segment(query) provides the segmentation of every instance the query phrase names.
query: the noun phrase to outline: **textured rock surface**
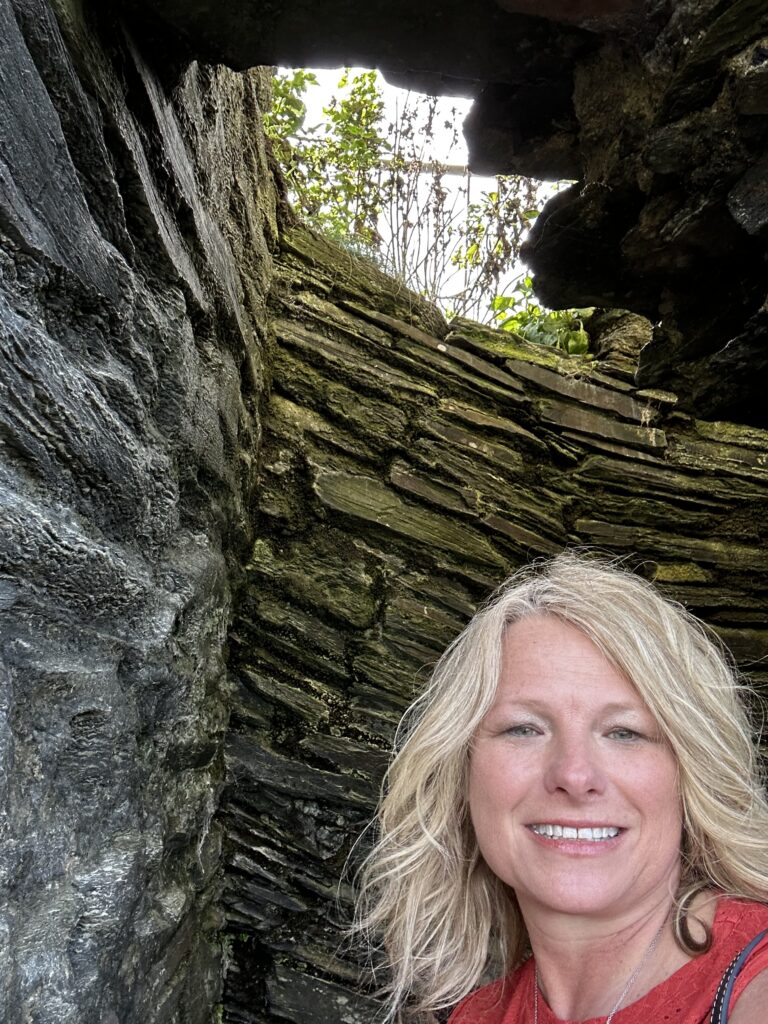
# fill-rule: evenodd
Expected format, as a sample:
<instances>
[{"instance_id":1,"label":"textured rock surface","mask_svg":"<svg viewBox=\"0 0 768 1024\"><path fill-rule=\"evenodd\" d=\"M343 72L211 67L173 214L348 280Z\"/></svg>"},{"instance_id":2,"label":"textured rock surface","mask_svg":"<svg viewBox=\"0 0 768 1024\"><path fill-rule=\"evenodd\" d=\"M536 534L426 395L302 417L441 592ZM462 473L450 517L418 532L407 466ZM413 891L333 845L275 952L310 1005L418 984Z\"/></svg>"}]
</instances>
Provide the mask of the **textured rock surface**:
<instances>
[{"instance_id":1,"label":"textured rock surface","mask_svg":"<svg viewBox=\"0 0 768 1024\"><path fill-rule=\"evenodd\" d=\"M632 315L605 317L598 323L600 360L569 359L468 322L441 326L428 306L331 245L297 229L284 236L272 306L276 339L272 392L265 416L257 533L233 627L231 664L237 681L227 758L228 780L224 801L226 875L225 903L232 953L225 1000L225 1019L233 1024L358 1024L375 1016L356 952L340 950L339 921L350 913L350 888L335 889L353 840L371 815L396 723L439 654L502 575L535 556L555 552L567 543L584 543L636 556L646 573L718 628L763 694L768 682L765 609L768 592L768 431L694 419L677 411L674 394L633 387L633 361L651 326Z\"/></svg>"},{"instance_id":2,"label":"textured rock surface","mask_svg":"<svg viewBox=\"0 0 768 1024\"><path fill-rule=\"evenodd\" d=\"M528 16L511 17L492 0L478 0L469 7L463 0L446 0L438 5L397 0L373 0L363 5L350 0L310 4L297 0L281 0L270 4L241 0L204 1L191 5L182 0L127 0L144 18L148 14L179 35L176 46L203 59L223 62L237 69L282 62L299 66L338 66L346 63L381 67L391 74L415 74L421 82L433 81L436 87L471 94L489 79L512 83L524 81L527 74L551 75L564 58L562 40L563 36L575 48L593 43L590 34L571 26L559 29L546 20Z\"/></svg>"},{"instance_id":3,"label":"textured rock surface","mask_svg":"<svg viewBox=\"0 0 768 1024\"><path fill-rule=\"evenodd\" d=\"M642 359L639 383L677 390L683 407L698 414L768 426L764 395L768 377L766 261L768 254L768 11L763 0L489 0L479 4L416 2L357 4L341 0L312 5L296 0L264 4L251 0L188 3L181 0L122 0L183 35L178 51L224 60L238 68L258 63L316 64L361 63L379 67L400 83L441 92L461 91L478 97L465 127L474 170L577 180L575 187L557 196L539 219L527 252L539 295L552 307L602 305L636 310L660 325Z\"/></svg>"},{"instance_id":4,"label":"textured rock surface","mask_svg":"<svg viewBox=\"0 0 768 1024\"><path fill-rule=\"evenodd\" d=\"M189 67L172 96L165 91L133 42L116 28L87 21L78 3L58 5L57 16L43 0L0 0L0 736L0 1018L7 1024L208 1023L221 986L218 895L221 830L212 820L223 775L222 743L228 715L224 652L232 581L249 535L248 507L257 448L262 346L255 325L263 322L275 199L257 129L260 75Z\"/></svg>"},{"instance_id":5,"label":"textured rock surface","mask_svg":"<svg viewBox=\"0 0 768 1024\"><path fill-rule=\"evenodd\" d=\"M574 71L573 111L578 125L579 184L556 198L537 226L526 251L543 300L563 304L619 305L642 312L660 323L641 360L638 384L663 386L678 392L684 407L704 416L715 415L768 425L764 396L768 373L766 321L768 235L766 213L768 129L768 11L763 3L747 0L725 3L697 1L675 4L672 15L640 52L610 38Z\"/></svg>"}]
</instances>

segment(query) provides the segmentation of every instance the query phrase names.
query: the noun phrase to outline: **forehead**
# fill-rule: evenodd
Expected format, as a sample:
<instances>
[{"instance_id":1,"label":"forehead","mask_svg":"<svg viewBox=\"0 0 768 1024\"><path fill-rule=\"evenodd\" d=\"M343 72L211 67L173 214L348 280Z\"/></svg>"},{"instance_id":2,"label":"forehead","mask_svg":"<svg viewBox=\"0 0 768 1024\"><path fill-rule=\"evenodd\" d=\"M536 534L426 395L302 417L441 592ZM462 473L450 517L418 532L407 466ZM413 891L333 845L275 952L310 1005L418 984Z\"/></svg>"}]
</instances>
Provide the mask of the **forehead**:
<instances>
[{"instance_id":1,"label":"forehead","mask_svg":"<svg viewBox=\"0 0 768 1024\"><path fill-rule=\"evenodd\" d=\"M573 691L594 698L646 706L644 701L626 674L620 669L579 629L554 615L536 613L506 627L502 639L502 657L497 696L510 696L518 692L523 697L552 695L556 699Z\"/></svg>"}]
</instances>

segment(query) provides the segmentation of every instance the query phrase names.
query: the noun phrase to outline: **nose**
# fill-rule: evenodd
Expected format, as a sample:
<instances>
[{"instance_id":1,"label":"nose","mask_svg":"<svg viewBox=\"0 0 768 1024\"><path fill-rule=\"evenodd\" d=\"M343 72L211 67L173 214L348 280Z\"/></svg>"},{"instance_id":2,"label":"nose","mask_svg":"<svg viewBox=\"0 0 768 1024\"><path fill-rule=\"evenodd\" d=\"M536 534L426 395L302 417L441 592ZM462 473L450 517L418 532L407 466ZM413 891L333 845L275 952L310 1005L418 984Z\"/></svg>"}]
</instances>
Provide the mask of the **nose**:
<instances>
[{"instance_id":1,"label":"nose","mask_svg":"<svg viewBox=\"0 0 768 1024\"><path fill-rule=\"evenodd\" d=\"M587 739L583 737L571 737L563 736L552 739L552 744L545 770L544 784L547 791L553 793L561 792L577 798L604 793L606 784L606 776L598 754Z\"/></svg>"}]
</instances>

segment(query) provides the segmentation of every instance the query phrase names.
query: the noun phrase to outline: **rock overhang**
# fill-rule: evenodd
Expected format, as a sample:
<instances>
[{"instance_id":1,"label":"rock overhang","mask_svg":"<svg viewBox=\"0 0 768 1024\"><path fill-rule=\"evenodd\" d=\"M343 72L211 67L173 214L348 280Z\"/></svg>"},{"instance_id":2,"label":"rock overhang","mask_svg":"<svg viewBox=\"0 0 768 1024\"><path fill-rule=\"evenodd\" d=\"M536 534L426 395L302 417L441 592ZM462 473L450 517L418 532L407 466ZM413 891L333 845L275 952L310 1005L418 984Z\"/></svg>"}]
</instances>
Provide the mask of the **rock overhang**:
<instances>
[{"instance_id":1,"label":"rock overhang","mask_svg":"<svg viewBox=\"0 0 768 1024\"><path fill-rule=\"evenodd\" d=\"M512 173L577 182L542 214L525 252L540 295L550 306L600 304L643 312L658 326L640 367L640 381L678 391L683 405L703 414L763 423L768 416L763 408L768 244L768 206L766 199L768 132L768 10L762 0L535 0L482 0L479 4L376 1L362 6L347 0L309 4L303 0L263 3L228 0L190 4L180 0L129 0L134 13L169 29L187 56L243 68L257 64L328 66L353 63L377 67L396 84L476 98L465 127L473 169L487 173Z\"/></svg>"}]
</instances>

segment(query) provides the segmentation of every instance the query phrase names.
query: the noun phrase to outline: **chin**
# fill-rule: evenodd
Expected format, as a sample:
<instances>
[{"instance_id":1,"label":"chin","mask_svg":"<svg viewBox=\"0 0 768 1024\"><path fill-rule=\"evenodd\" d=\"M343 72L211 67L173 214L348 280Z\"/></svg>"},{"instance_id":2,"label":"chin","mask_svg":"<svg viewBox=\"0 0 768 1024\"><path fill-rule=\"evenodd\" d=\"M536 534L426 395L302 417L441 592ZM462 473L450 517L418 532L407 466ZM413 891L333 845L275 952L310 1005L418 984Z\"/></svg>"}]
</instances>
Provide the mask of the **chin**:
<instances>
[{"instance_id":1,"label":"chin","mask_svg":"<svg viewBox=\"0 0 768 1024\"><path fill-rule=\"evenodd\" d=\"M560 885L553 883L542 886L536 890L515 891L522 909L528 904L535 905L550 912L582 916L606 916L621 912L625 904L632 904L632 898L625 893L614 893L607 891L603 879L601 884L574 886L572 880Z\"/></svg>"}]
</instances>

